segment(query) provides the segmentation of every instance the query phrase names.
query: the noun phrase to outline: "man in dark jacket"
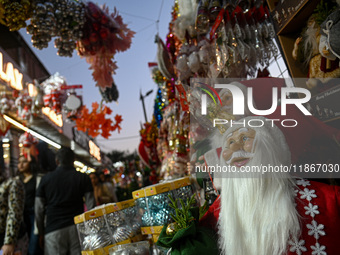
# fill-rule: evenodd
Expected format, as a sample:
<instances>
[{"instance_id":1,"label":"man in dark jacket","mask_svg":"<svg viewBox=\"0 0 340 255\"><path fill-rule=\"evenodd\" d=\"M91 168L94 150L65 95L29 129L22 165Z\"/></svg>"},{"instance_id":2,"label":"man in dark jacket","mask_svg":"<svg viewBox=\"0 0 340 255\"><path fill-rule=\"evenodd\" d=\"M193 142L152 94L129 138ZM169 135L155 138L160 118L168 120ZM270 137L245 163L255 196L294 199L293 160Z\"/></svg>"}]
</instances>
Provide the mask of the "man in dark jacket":
<instances>
[{"instance_id":1,"label":"man in dark jacket","mask_svg":"<svg viewBox=\"0 0 340 255\"><path fill-rule=\"evenodd\" d=\"M92 209L95 205L95 199L93 194L93 190L90 179L87 175L76 171L73 165L74 161L74 152L68 148L61 148L57 154L57 160L58 166L56 170L45 175L41 181L36 194L35 209L36 220L40 238L44 240L45 255L64 254L75 254L79 255L81 251L76 228L74 224L74 217L84 212L84 196L87 209Z\"/></svg>"}]
</instances>

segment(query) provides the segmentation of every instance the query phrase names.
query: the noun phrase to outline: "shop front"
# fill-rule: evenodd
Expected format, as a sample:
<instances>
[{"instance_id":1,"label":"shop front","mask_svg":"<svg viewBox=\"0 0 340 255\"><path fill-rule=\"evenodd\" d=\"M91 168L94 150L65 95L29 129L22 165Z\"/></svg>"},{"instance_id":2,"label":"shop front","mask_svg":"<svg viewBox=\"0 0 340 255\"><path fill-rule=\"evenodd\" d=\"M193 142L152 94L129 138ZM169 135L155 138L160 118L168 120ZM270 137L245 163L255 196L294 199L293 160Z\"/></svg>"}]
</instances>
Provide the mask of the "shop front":
<instances>
[{"instance_id":1,"label":"shop front","mask_svg":"<svg viewBox=\"0 0 340 255\"><path fill-rule=\"evenodd\" d=\"M102 165L101 161L102 157L106 157L101 151L95 141L84 132L75 130L75 125L73 121L67 117L68 112L63 111L62 106L68 98L69 90L64 90L59 94L46 103L46 96L40 84L51 76L40 61L33 53L18 33L9 32L5 27L1 26L0 53L0 106L1 110L0 127L0 134L2 137L2 147L3 160L0 164L6 171L8 175L15 175L18 161L19 155L23 153L35 153L41 164L42 171L52 171L55 167L54 156L57 150L64 146L72 148L76 155L76 169L84 171L94 171L94 168ZM80 101L82 97L77 97Z\"/></svg>"}]
</instances>

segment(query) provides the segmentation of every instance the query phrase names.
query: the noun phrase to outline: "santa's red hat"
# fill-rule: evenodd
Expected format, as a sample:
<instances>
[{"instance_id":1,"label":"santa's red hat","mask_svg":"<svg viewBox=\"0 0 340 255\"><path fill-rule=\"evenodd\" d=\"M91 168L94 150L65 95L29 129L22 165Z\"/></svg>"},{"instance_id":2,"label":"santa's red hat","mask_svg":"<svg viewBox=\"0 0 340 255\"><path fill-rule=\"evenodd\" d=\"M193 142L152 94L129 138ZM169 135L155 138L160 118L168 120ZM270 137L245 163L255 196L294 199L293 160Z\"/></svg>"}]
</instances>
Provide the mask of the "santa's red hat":
<instances>
[{"instance_id":1,"label":"santa's red hat","mask_svg":"<svg viewBox=\"0 0 340 255\"><path fill-rule=\"evenodd\" d=\"M258 110L264 110L269 109L272 105L272 89L274 88L278 88L278 98L280 98L280 94L281 90L282 87L286 87L285 79L281 78L278 78L269 77L265 78L260 78L242 81L238 82L248 87L254 88L253 89L253 99Z\"/></svg>"}]
</instances>

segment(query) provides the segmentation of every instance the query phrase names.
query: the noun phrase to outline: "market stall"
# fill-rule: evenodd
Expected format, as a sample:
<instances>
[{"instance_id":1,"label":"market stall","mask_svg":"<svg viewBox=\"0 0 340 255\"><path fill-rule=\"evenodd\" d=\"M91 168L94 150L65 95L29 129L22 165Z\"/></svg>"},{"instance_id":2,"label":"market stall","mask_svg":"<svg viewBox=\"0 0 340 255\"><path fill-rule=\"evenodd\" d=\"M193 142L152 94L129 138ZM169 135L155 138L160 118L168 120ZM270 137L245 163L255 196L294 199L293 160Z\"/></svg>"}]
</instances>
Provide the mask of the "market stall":
<instances>
[{"instance_id":1,"label":"market stall","mask_svg":"<svg viewBox=\"0 0 340 255\"><path fill-rule=\"evenodd\" d=\"M339 89L339 48L336 42L338 37L339 5L329 1L252 1L176 0L173 5L167 38L156 35L157 61L148 63L152 79L157 89L152 121L141 124L138 152L151 184L131 192L133 199L99 206L74 218L83 254L146 254L257 254L325 254L326 247L334 254L339 221L337 196L338 192L340 142L338 93ZM98 6L91 2L73 2L64 0L64 4L40 2L20 7L31 11L31 16L20 16L24 20L31 19L28 28L35 47L44 48L53 35L59 56L70 56L74 50L88 61L104 101L117 101L118 91L112 77L117 67L113 60L116 53L129 49L134 32L127 28L116 11L110 14L108 8ZM56 75L34 85L43 89L41 108L48 107L50 111L44 113L56 126L59 122L50 113L65 115L74 125L72 131L78 145L85 141L92 156L100 161L101 154L93 139L81 139L80 131L94 138L99 135L107 138L112 131L120 131L121 116L117 114L113 121L105 116L111 114L111 109L102 104L93 104L91 112L80 103L74 87L69 87ZM17 95L17 118L26 120L36 112L28 112L32 104L26 94ZM281 57L288 67L285 77L281 71L277 79L271 72ZM9 13L3 21L11 29L15 29L22 24L12 23ZM311 176L319 165L327 167L322 176ZM232 170L227 176L215 174L215 169ZM64 13L75 25L67 24L60 15ZM240 169L261 169L240 174ZM59 33L66 26L70 33ZM73 90L66 95L62 88ZM318 177L319 183L308 180ZM51 24L52 17L56 19L56 25ZM293 168L294 176L288 173ZM66 134L69 130L59 129Z\"/></svg>"}]
</instances>

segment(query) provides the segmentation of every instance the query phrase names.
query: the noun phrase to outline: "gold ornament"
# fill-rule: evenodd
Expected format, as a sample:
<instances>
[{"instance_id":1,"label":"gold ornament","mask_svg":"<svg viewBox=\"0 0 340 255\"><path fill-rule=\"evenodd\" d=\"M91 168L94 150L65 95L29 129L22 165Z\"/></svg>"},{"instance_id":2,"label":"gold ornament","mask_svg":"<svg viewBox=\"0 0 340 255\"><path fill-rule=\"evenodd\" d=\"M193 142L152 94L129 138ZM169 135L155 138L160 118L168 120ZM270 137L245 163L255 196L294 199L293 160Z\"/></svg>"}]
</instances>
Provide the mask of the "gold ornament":
<instances>
[{"instance_id":1,"label":"gold ornament","mask_svg":"<svg viewBox=\"0 0 340 255\"><path fill-rule=\"evenodd\" d=\"M169 235L174 235L176 232L177 223L176 222L172 222L174 223L170 223L167 227L166 230L166 234Z\"/></svg>"}]
</instances>

